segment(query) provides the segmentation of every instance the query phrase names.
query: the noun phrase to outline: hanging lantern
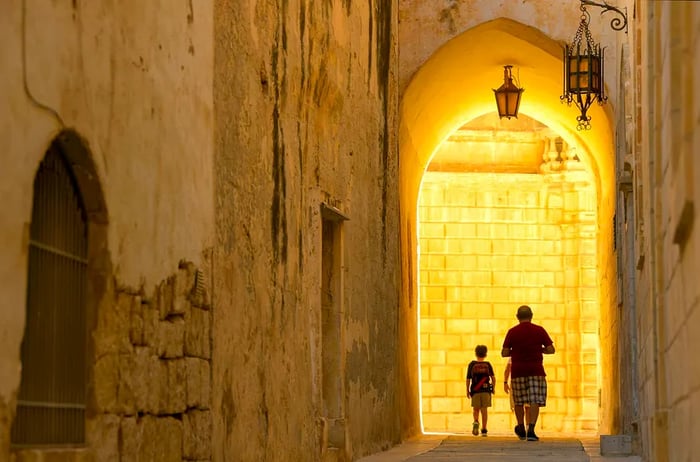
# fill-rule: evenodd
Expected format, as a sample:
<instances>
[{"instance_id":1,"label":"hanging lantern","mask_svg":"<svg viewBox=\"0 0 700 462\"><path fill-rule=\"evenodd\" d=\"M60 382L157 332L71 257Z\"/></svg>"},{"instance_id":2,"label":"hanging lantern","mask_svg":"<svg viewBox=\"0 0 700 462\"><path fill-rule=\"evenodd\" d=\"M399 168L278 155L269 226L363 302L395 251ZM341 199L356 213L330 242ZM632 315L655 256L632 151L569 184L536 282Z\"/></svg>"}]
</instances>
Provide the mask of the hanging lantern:
<instances>
[{"instance_id":1,"label":"hanging lantern","mask_svg":"<svg viewBox=\"0 0 700 462\"><path fill-rule=\"evenodd\" d=\"M582 12L581 20L573 41L570 45L565 45L563 59L564 74L563 79L563 94L559 99L569 105L573 102L581 113L577 118L578 123L577 130L591 129L591 116L587 114L590 107L596 100L601 106L607 102L604 86L604 50L592 40L589 28L590 16L586 10L583 0L580 7Z\"/></svg>"},{"instance_id":2,"label":"hanging lantern","mask_svg":"<svg viewBox=\"0 0 700 462\"><path fill-rule=\"evenodd\" d=\"M514 84L511 70L512 66L507 64L504 68L504 83L497 89L493 89L495 96L499 118L505 117L509 119L513 117L517 118L521 96L524 90L523 88L519 88Z\"/></svg>"}]
</instances>

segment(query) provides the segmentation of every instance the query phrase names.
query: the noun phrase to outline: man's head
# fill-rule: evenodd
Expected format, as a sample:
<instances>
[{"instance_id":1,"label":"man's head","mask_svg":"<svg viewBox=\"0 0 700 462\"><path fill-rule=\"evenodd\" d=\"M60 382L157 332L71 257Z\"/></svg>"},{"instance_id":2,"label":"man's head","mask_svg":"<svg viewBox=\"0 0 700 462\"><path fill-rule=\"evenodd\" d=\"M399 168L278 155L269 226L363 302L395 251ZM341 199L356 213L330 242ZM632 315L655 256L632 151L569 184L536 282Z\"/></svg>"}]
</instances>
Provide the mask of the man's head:
<instances>
[{"instance_id":1,"label":"man's head","mask_svg":"<svg viewBox=\"0 0 700 462\"><path fill-rule=\"evenodd\" d=\"M487 354L487 347L484 345L478 345L475 349L475 353L477 358L485 358Z\"/></svg>"},{"instance_id":2,"label":"man's head","mask_svg":"<svg viewBox=\"0 0 700 462\"><path fill-rule=\"evenodd\" d=\"M530 307L526 305L523 305L518 308L516 316L519 321L531 321L533 316L533 315L532 311Z\"/></svg>"}]
</instances>

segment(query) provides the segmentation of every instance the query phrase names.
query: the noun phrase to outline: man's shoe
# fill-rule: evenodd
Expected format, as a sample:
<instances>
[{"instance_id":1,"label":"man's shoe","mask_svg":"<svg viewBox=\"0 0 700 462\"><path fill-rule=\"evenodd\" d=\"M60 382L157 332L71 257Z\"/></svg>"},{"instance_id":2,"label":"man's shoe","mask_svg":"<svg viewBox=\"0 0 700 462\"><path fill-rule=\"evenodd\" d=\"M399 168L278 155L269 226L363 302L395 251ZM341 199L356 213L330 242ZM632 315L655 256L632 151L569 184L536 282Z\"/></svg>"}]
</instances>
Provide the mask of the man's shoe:
<instances>
[{"instance_id":1,"label":"man's shoe","mask_svg":"<svg viewBox=\"0 0 700 462\"><path fill-rule=\"evenodd\" d=\"M525 440L526 438L526 431L524 425L520 424L515 426L514 430L516 435L517 435L520 440Z\"/></svg>"},{"instance_id":2,"label":"man's shoe","mask_svg":"<svg viewBox=\"0 0 700 462\"><path fill-rule=\"evenodd\" d=\"M488 436L487 433L488 435L488 430L484 428L482 428L481 431L481 436L484 437Z\"/></svg>"},{"instance_id":3,"label":"man's shoe","mask_svg":"<svg viewBox=\"0 0 700 462\"><path fill-rule=\"evenodd\" d=\"M534 430L528 430L526 435L527 441L539 441L539 437L535 434Z\"/></svg>"},{"instance_id":4,"label":"man's shoe","mask_svg":"<svg viewBox=\"0 0 700 462\"><path fill-rule=\"evenodd\" d=\"M476 436L479 434L479 422L477 421L473 422L472 433L475 437Z\"/></svg>"}]
</instances>

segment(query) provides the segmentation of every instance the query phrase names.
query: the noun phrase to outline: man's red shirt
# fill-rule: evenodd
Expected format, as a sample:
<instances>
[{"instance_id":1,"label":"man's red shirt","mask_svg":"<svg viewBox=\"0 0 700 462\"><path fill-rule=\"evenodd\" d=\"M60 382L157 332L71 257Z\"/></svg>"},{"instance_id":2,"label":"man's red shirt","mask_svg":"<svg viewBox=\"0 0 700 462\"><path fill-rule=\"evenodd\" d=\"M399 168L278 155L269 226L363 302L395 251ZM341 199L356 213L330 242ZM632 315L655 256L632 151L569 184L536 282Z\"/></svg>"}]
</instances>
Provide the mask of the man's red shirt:
<instances>
[{"instance_id":1,"label":"man's red shirt","mask_svg":"<svg viewBox=\"0 0 700 462\"><path fill-rule=\"evenodd\" d=\"M513 378L533 376L546 376L543 365L543 348L553 344L553 342L544 328L530 322L521 322L509 330L506 336L503 344L503 348L510 348L512 360L511 377Z\"/></svg>"}]
</instances>

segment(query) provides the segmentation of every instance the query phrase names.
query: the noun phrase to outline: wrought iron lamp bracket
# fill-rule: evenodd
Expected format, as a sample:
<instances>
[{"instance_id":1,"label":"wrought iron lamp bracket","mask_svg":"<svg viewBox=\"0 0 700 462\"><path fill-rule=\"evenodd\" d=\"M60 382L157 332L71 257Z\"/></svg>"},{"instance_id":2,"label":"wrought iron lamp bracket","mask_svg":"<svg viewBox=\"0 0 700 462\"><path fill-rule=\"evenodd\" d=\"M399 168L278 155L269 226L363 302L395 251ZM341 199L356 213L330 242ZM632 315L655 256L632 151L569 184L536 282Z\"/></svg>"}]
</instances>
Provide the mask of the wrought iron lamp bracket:
<instances>
[{"instance_id":1,"label":"wrought iron lamp bracket","mask_svg":"<svg viewBox=\"0 0 700 462\"><path fill-rule=\"evenodd\" d=\"M601 15L610 11L613 11L621 17L615 17L611 20L610 25L613 30L627 32L628 29L627 8L624 8L624 12L620 9L604 1L599 3L591 0L580 0L582 7L587 6L592 6L602 8Z\"/></svg>"}]
</instances>

